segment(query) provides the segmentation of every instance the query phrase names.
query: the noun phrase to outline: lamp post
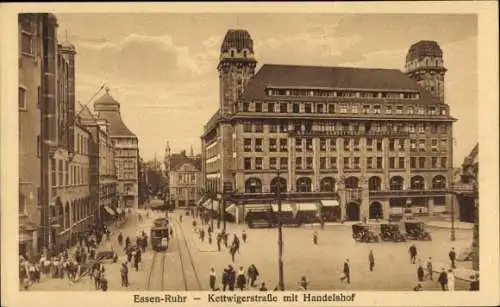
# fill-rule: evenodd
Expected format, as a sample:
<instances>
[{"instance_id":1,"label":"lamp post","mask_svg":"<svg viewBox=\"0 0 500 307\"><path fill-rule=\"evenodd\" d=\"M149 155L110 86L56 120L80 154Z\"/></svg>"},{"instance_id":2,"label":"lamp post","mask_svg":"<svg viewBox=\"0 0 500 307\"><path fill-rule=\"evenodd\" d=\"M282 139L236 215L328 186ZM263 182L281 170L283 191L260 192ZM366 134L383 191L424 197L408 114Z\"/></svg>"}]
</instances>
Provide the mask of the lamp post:
<instances>
[{"instance_id":1,"label":"lamp post","mask_svg":"<svg viewBox=\"0 0 500 307\"><path fill-rule=\"evenodd\" d=\"M282 213L281 190L281 181L279 180L280 176L280 170L278 167L277 173L278 181L276 185L276 190L278 206L278 262L279 284L279 289L283 291L284 290L283 257L283 245L282 226L281 213Z\"/></svg>"},{"instance_id":2,"label":"lamp post","mask_svg":"<svg viewBox=\"0 0 500 307\"><path fill-rule=\"evenodd\" d=\"M455 233L455 223L454 202L455 195L454 190L454 184L452 181L451 186L451 230L450 239L451 241L455 241L456 240Z\"/></svg>"}]
</instances>

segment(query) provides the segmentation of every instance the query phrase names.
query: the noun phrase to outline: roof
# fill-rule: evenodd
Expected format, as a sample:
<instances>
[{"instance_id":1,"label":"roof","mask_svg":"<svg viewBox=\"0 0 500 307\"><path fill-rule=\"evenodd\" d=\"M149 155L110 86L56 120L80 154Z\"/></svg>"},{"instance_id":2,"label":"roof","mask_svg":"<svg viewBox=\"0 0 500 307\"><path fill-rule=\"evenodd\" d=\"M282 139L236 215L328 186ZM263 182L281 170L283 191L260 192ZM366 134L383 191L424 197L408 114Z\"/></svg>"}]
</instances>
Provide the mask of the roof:
<instances>
[{"instance_id":1,"label":"roof","mask_svg":"<svg viewBox=\"0 0 500 307\"><path fill-rule=\"evenodd\" d=\"M110 125L109 136L121 136L138 137L126 126L121 117L120 110L120 105L109 93L109 88L106 88L106 93L94 102L94 111L97 113L97 117L108 120Z\"/></svg>"},{"instance_id":2,"label":"roof","mask_svg":"<svg viewBox=\"0 0 500 307\"><path fill-rule=\"evenodd\" d=\"M77 109L76 111L78 115L81 119L88 120L96 120L96 118L92 113L88 107L89 106L83 105L79 102L77 102L76 107L77 105Z\"/></svg>"},{"instance_id":3,"label":"roof","mask_svg":"<svg viewBox=\"0 0 500 307\"><path fill-rule=\"evenodd\" d=\"M221 52L227 52L231 48L235 48L238 52L245 48L252 52L253 52L253 41L248 31L243 29L231 29L227 31L227 32L224 38L223 42L221 46Z\"/></svg>"},{"instance_id":4,"label":"roof","mask_svg":"<svg viewBox=\"0 0 500 307\"><path fill-rule=\"evenodd\" d=\"M470 165L478 161L478 143L476 143L476 144L471 151L468 156L465 157L464 162L463 164L468 165Z\"/></svg>"},{"instance_id":5,"label":"roof","mask_svg":"<svg viewBox=\"0 0 500 307\"><path fill-rule=\"evenodd\" d=\"M185 164L190 164L194 166L197 170L201 170L201 159L199 156L193 157L188 157L181 154L172 154L170 157L170 169L174 171L179 169L179 168Z\"/></svg>"},{"instance_id":6,"label":"roof","mask_svg":"<svg viewBox=\"0 0 500 307\"><path fill-rule=\"evenodd\" d=\"M433 96L429 93L413 80L401 71L396 69L385 69L363 68L338 67L305 66L265 64L249 82L242 97L243 100L264 99L268 98L265 91L266 87L315 88L326 88L380 90L415 90L420 92L421 96L420 100L438 103L439 99ZM273 95L272 99L277 99Z\"/></svg>"},{"instance_id":7,"label":"roof","mask_svg":"<svg viewBox=\"0 0 500 307\"><path fill-rule=\"evenodd\" d=\"M423 40L416 43L411 46L406 57L406 61L408 62L416 59L419 60L425 57L442 57L443 54L442 50L439 45L436 41Z\"/></svg>"}]
</instances>

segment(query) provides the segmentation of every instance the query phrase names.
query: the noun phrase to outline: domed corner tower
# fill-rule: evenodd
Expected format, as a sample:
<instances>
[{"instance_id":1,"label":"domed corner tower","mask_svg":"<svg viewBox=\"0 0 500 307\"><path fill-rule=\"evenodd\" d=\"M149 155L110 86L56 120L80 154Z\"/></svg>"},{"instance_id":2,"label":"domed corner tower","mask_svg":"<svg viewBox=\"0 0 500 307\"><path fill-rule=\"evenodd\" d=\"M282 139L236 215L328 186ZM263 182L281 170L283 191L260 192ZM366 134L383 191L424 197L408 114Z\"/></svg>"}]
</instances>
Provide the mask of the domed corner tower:
<instances>
[{"instance_id":1,"label":"domed corner tower","mask_svg":"<svg viewBox=\"0 0 500 307\"><path fill-rule=\"evenodd\" d=\"M219 63L217 68L219 72L220 88L220 108L223 115L231 114L234 110L233 106L238 98L243 92L250 78L254 75L257 62L254 56L253 41L248 31L241 29L230 29L227 32L222 43Z\"/></svg>"},{"instance_id":2,"label":"domed corner tower","mask_svg":"<svg viewBox=\"0 0 500 307\"><path fill-rule=\"evenodd\" d=\"M444 66L443 53L439 45L436 41L430 41L424 40L416 43L411 46L406 56L405 71L407 76L413 79L430 93L444 102L444 77L447 70Z\"/></svg>"}]
</instances>

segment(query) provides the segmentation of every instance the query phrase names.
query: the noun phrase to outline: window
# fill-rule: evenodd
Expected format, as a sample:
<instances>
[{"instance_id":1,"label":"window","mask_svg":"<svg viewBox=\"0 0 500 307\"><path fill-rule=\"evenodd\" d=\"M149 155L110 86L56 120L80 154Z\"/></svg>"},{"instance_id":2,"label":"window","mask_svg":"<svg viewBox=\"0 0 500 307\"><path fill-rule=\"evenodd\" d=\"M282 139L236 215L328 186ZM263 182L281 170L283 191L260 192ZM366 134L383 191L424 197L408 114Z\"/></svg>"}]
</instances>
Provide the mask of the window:
<instances>
[{"instance_id":1,"label":"window","mask_svg":"<svg viewBox=\"0 0 500 307\"><path fill-rule=\"evenodd\" d=\"M426 168L426 158L424 157L420 157L418 158L419 164L419 168Z\"/></svg>"},{"instance_id":2,"label":"window","mask_svg":"<svg viewBox=\"0 0 500 307\"><path fill-rule=\"evenodd\" d=\"M344 169L349 169L350 167L350 161L348 160L351 160L347 157L344 157Z\"/></svg>"},{"instance_id":3,"label":"window","mask_svg":"<svg viewBox=\"0 0 500 307\"><path fill-rule=\"evenodd\" d=\"M280 139L280 151L283 152L288 152L288 139Z\"/></svg>"},{"instance_id":4,"label":"window","mask_svg":"<svg viewBox=\"0 0 500 307\"><path fill-rule=\"evenodd\" d=\"M445 139L444 139L440 141L440 151L447 151L448 145L448 141Z\"/></svg>"},{"instance_id":5,"label":"window","mask_svg":"<svg viewBox=\"0 0 500 307\"><path fill-rule=\"evenodd\" d=\"M244 102L243 105L243 112L249 112L249 108L250 104L246 102Z\"/></svg>"},{"instance_id":6,"label":"window","mask_svg":"<svg viewBox=\"0 0 500 307\"><path fill-rule=\"evenodd\" d=\"M255 103L255 111L258 112L262 112L262 103Z\"/></svg>"},{"instance_id":7,"label":"window","mask_svg":"<svg viewBox=\"0 0 500 307\"><path fill-rule=\"evenodd\" d=\"M403 114L403 107L401 106L397 106L396 109L396 114Z\"/></svg>"},{"instance_id":8,"label":"window","mask_svg":"<svg viewBox=\"0 0 500 307\"><path fill-rule=\"evenodd\" d=\"M312 112L312 108L311 104L307 103L305 105L304 111L305 109L305 113L310 113Z\"/></svg>"},{"instance_id":9,"label":"window","mask_svg":"<svg viewBox=\"0 0 500 307\"><path fill-rule=\"evenodd\" d=\"M20 18L22 18L21 25L21 31L22 29L21 38L21 51L23 54L30 55L34 55L34 47L32 23L30 17L24 16Z\"/></svg>"},{"instance_id":10,"label":"window","mask_svg":"<svg viewBox=\"0 0 500 307\"><path fill-rule=\"evenodd\" d=\"M395 159L394 157L390 157L389 160L389 168L393 169L394 167L395 169Z\"/></svg>"},{"instance_id":11,"label":"window","mask_svg":"<svg viewBox=\"0 0 500 307\"><path fill-rule=\"evenodd\" d=\"M442 157L441 160L441 168L446 168L448 167L447 163L447 159L446 157Z\"/></svg>"},{"instance_id":12,"label":"window","mask_svg":"<svg viewBox=\"0 0 500 307\"><path fill-rule=\"evenodd\" d=\"M441 133L446 133L448 132L448 128L447 124L442 124L441 127Z\"/></svg>"},{"instance_id":13,"label":"window","mask_svg":"<svg viewBox=\"0 0 500 307\"><path fill-rule=\"evenodd\" d=\"M330 168L335 169L337 169L337 157L330 157Z\"/></svg>"},{"instance_id":14,"label":"window","mask_svg":"<svg viewBox=\"0 0 500 307\"><path fill-rule=\"evenodd\" d=\"M407 110L407 114L412 115L414 114L414 108L412 107L408 107Z\"/></svg>"},{"instance_id":15,"label":"window","mask_svg":"<svg viewBox=\"0 0 500 307\"><path fill-rule=\"evenodd\" d=\"M390 106L386 106L385 113L386 114L391 114L392 112L392 107Z\"/></svg>"},{"instance_id":16,"label":"window","mask_svg":"<svg viewBox=\"0 0 500 307\"><path fill-rule=\"evenodd\" d=\"M447 115L447 112L446 108L441 108L441 115Z\"/></svg>"},{"instance_id":17,"label":"window","mask_svg":"<svg viewBox=\"0 0 500 307\"><path fill-rule=\"evenodd\" d=\"M383 162L382 157L377 157L376 160L376 167L377 169L381 169L382 167Z\"/></svg>"},{"instance_id":18,"label":"window","mask_svg":"<svg viewBox=\"0 0 500 307\"><path fill-rule=\"evenodd\" d=\"M277 163L277 159L276 157L272 157L269 159L269 163L270 169L276 169Z\"/></svg>"},{"instance_id":19,"label":"window","mask_svg":"<svg viewBox=\"0 0 500 307\"><path fill-rule=\"evenodd\" d=\"M269 124L269 132L272 133L277 133L278 131L278 125L274 124Z\"/></svg>"},{"instance_id":20,"label":"window","mask_svg":"<svg viewBox=\"0 0 500 307\"><path fill-rule=\"evenodd\" d=\"M350 151L350 139L346 139L346 137L343 141L344 147L344 151Z\"/></svg>"},{"instance_id":21,"label":"window","mask_svg":"<svg viewBox=\"0 0 500 307\"><path fill-rule=\"evenodd\" d=\"M302 152L302 139L300 138L296 138L295 142L295 146L296 152Z\"/></svg>"},{"instance_id":22,"label":"window","mask_svg":"<svg viewBox=\"0 0 500 307\"><path fill-rule=\"evenodd\" d=\"M431 148L432 152L437 152L438 150L438 140L436 139L432 139L431 142Z\"/></svg>"},{"instance_id":23,"label":"window","mask_svg":"<svg viewBox=\"0 0 500 307\"><path fill-rule=\"evenodd\" d=\"M286 113L288 112L287 107L287 103L280 103L280 113Z\"/></svg>"},{"instance_id":24,"label":"window","mask_svg":"<svg viewBox=\"0 0 500 307\"><path fill-rule=\"evenodd\" d=\"M275 109L275 104L273 103L268 103L267 106L267 111L270 113L274 113Z\"/></svg>"},{"instance_id":25,"label":"window","mask_svg":"<svg viewBox=\"0 0 500 307\"><path fill-rule=\"evenodd\" d=\"M336 145L337 141L336 138L332 138L331 140L330 138L330 151L336 151Z\"/></svg>"},{"instance_id":26,"label":"window","mask_svg":"<svg viewBox=\"0 0 500 307\"><path fill-rule=\"evenodd\" d=\"M251 168L251 158L244 158L244 169L246 170L250 170Z\"/></svg>"},{"instance_id":27,"label":"window","mask_svg":"<svg viewBox=\"0 0 500 307\"><path fill-rule=\"evenodd\" d=\"M410 157L410 168L414 169L417 168L416 161L416 157Z\"/></svg>"},{"instance_id":28,"label":"window","mask_svg":"<svg viewBox=\"0 0 500 307\"><path fill-rule=\"evenodd\" d=\"M360 157L354 157L354 163L353 167L356 169L359 169L360 167Z\"/></svg>"},{"instance_id":29,"label":"window","mask_svg":"<svg viewBox=\"0 0 500 307\"><path fill-rule=\"evenodd\" d=\"M425 132L424 125L422 124L418 124L417 127L417 132L419 133L423 133Z\"/></svg>"},{"instance_id":30,"label":"window","mask_svg":"<svg viewBox=\"0 0 500 307\"><path fill-rule=\"evenodd\" d=\"M292 105L292 109L293 113L300 113L300 105L299 103L295 103Z\"/></svg>"},{"instance_id":31,"label":"window","mask_svg":"<svg viewBox=\"0 0 500 307\"><path fill-rule=\"evenodd\" d=\"M408 127L408 131L411 133L415 133L415 124L409 124Z\"/></svg>"},{"instance_id":32,"label":"window","mask_svg":"<svg viewBox=\"0 0 500 307\"><path fill-rule=\"evenodd\" d=\"M302 169L302 158L300 157L296 157L296 169Z\"/></svg>"},{"instance_id":33,"label":"window","mask_svg":"<svg viewBox=\"0 0 500 307\"><path fill-rule=\"evenodd\" d=\"M367 138L366 141L366 150L371 152L373 149L373 139L369 138Z\"/></svg>"},{"instance_id":34,"label":"window","mask_svg":"<svg viewBox=\"0 0 500 307\"><path fill-rule=\"evenodd\" d=\"M414 152L417 151L417 145L416 140L412 140L414 139L410 140L410 151Z\"/></svg>"},{"instance_id":35,"label":"window","mask_svg":"<svg viewBox=\"0 0 500 307\"><path fill-rule=\"evenodd\" d=\"M255 151L257 152L261 152L263 151L262 144L262 140L261 138L257 138L256 140L255 138Z\"/></svg>"},{"instance_id":36,"label":"window","mask_svg":"<svg viewBox=\"0 0 500 307\"><path fill-rule=\"evenodd\" d=\"M307 157L306 160L306 168L308 169L312 169L313 167L313 158L311 157Z\"/></svg>"},{"instance_id":37,"label":"window","mask_svg":"<svg viewBox=\"0 0 500 307\"><path fill-rule=\"evenodd\" d=\"M394 151L395 149L395 139L390 139L389 142L389 149L390 151Z\"/></svg>"},{"instance_id":38,"label":"window","mask_svg":"<svg viewBox=\"0 0 500 307\"><path fill-rule=\"evenodd\" d=\"M430 125L431 131L431 133L435 134L436 132L437 134L437 124L432 124Z\"/></svg>"},{"instance_id":39,"label":"window","mask_svg":"<svg viewBox=\"0 0 500 307\"><path fill-rule=\"evenodd\" d=\"M245 122L243 125L243 132L252 132L252 124L248 122Z\"/></svg>"},{"instance_id":40,"label":"window","mask_svg":"<svg viewBox=\"0 0 500 307\"><path fill-rule=\"evenodd\" d=\"M252 151L251 146L252 146L252 142L250 138L245 138L244 141L244 152L250 152Z\"/></svg>"},{"instance_id":41,"label":"window","mask_svg":"<svg viewBox=\"0 0 500 307\"><path fill-rule=\"evenodd\" d=\"M324 113L324 105L322 104L317 104L316 107L316 113Z\"/></svg>"},{"instance_id":42,"label":"window","mask_svg":"<svg viewBox=\"0 0 500 307\"><path fill-rule=\"evenodd\" d=\"M261 123L255 123L255 132L258 133L262 133L263 131L263 124Z\"/></svg>"},{"instance_id":43,"label":"window","mask_svg":"<svg viewBox=\"0 0 500 307\"><path fill-rule=\"evenodd\" d=\"M372 169L373 167L373 157L367 157L366 161L367 167L367 169Z\"/></svg>"},{"instance_id":44,"label":"window","mask_svg":"<svg viewBox=\"0 0 500 307\"><path fill-rule=\"evenodd\" d=\"M327 168L326 163L326 157L320 157L320 169L325 169Z\"/></svg>"},{"instance_id":45,"label":"window","mask_svg":"<svg viewBox=\"0 0 500 307\"><path fill-rule=\"evenodd\" d=\"M340 108L340 113L347 113L347 106L345 105L341 105Z\"/></svg>"},{"instance_id":46,"label":"window","mask_svg":"<svg viewBox=\"0 0 500 307\"><path fill-rule=\"evenodd\" d=\"M356 138L352 141L354 141L354 151L360 151L360 140L359 138Z\"/></svg>"},{"instance_id":47,"label":"window","mask_svg":"<svg viewBox=\"0 0 500 307\"><path fill-rule=\"evenodd\" d=\"M375 114L379 114L381 113L381 109L380 105L375 105L374 108L374 112Z\"/></svg>"},{"instance_id":48,"label":"window","mask_svg":"<svg viewBox=\"0 0 500 307\"><path fill-rule=\"evenodd\" d=\"M424 108L420 107L417 107L416 111L418 115L424 115L425 113L425 112Z\"/></svg>"},{"instance_id":49,"label":"window","mask_svg":"<svg viewBox=\"0 0 500 307\"><path fill-rule=\"evenodd\" d=\"M69 176L68 163L66 160L64 163L64 171L65 181L65 185L68 186L69 184Z\"/></svg>"},{"instance_id":50,"label":"window","mask_svg":"<svg viewBox=\"0 0 500 307\"><path fill-rule=\"evenodd\" d=\"M269 141L269 151L272 152L276 152L277 150L277 140L272 138L270 138Z\"/></svg>"},{"instance_id":51,"label":"window","mask_svg":"<svg viewBox=\"0 0 500 307\"><path fill-rule=\"evenodd\" d=\"M377 150L378 151L382 151L382 140L378 140L376 141L377 143L376 142Z\"/></svg>"},{"instance_id":52,"label":"window","mask_svg":"<svg viewBox=\"0 0 500 307\"><path fill-rule=\"evenodd\" d=\"M368 105L363 105L362 112L364 114L369 114L370 110L370 106Z\"/></svg>"},{"instance_id":53,"label":"window","mask_svg":"<svg viewBox=\"0 0 500 307\"><path fill-rule=\"evenodd\" d=\"M306 139L306 151L311 152L313 151L312 139L308 139L310 138Z\"/></svg>"},{"instance_id":54,"label":"window","mask_svg":"<svg viewBox=\"0 0 500 307\"><path fill-rule=\"evenodd\" d=\"M438 168L438 161L437 157L432 157L431 160L431 166L433 169Z\"/></svg>"},{"instance_id":55,"label":"window","mask_svg":"<svg viewBox=\"0 0 500 307\"><path fill-rule=\"evenodd\" d=\"M255 169L259 169L258 170L262 169L263 159L264 158L258 157L256 158L255 159Z\"/></svg>"},{"instance_id":56,"label":"window","mask_svg":"<svg viewBox=\"0 0 500 307\"><path fill-rule=\"evenodd\" d=\"M429 107L429 115L437 115L437 112L435 107Z\"/></svg>"},{"instance_id":57,"label":"window","mask_svg":"<svg viewBox=\"0 0 500 307\"><path fill-rule=\"evenodd\" d=\"M419 140L419 152L424 152L426 151L425 144L425 140L421 139L423 140Z\"/></svg>"},{"instance_id":58,"label":"window","mask_svg":"<svg viewBox=\"0 0 500 307\"><path fill-rule=\"evenodd\" d=\"M328 104L328 113L333 114L335 113L335 105L333 104Z\"/></svg>"},{"instance_id":59,"label":"window","mask_svg":"<svg viewBox=\"0 0 500 307\"><path fill-rule=\"evenodd\" d=\"M404 169L405 167L405 159L404 157L400 157L398 158L399 162L398 165L400 169Z\"/></svg>"},{"instance_id":60,"label":"window","mask_svg":"<svg viewBox=\"0 0 500 307\"><path fill-rule=\"evenodd\" d=\"M402 151L404 148L404 140L402 139L396 139L396 148L398 151Z\"/></svg>"},{"instance_id":61,"label":"window","mask_svg":"<svg viewBox=\"0 0 500 307\"><path fill-rule=\"evenodd\" d=\"M286 157L281 157L280 160L280 169L284 169L288 168L288 158Z\"/></svg>"},{"instance_id":62,"label":"window","mask_svg":"<svg viewBox=\"0 0 500 307\"><path fill-rule=\"evenodd\" d=\"M52 187L57 186L57 160L55 159L51 159L51 177Z\"/></svg>"},{"instance_id":63,"label":"window","mask_svg":"<svg viewBox=\"0 0 500 307\"><path fill-rule=\"evenodd\" d=\"M28 105L27 98L26 89L22 87L19 87L18 93L18 97L19 101L18 102L20 111L21 110L26 110L28 109Z\"/></svg>"},{"instance_id":64,"label":"window","mask_svg":"<svg viewBox=\"0 0 500 307\"><path fill-rule=\"evenodd\" d=\"M353 107L352 105L352 113L357 114L358 112L358 106L354 105Z\"/></svg>"}]
</instances>

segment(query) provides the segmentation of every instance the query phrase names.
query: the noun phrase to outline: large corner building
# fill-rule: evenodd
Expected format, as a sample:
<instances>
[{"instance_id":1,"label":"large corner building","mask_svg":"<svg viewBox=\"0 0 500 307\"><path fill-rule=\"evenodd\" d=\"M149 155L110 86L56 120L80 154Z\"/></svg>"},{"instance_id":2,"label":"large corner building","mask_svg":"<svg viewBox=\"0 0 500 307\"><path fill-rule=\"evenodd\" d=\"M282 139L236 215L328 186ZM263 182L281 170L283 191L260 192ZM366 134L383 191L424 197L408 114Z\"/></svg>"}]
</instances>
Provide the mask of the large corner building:
<instances>
[{"instance_id":1,"label":"large corner building","mask_svg":"<svg viewBox=\"0 0 500 307\"><path fill-rule=\"evenodd\" d=\"M226 204L223 209L234 215L237 221L243 221L248 212L277 206L275 192L279 185L283 194L283 209L294 212L319 210L328 219L359 220L365 218L388 218L410 210L421 215L449 211L452 196L449 187L453 173L452 130L453 118L444 96L444 77L446 72L442 51L436 41L420 41L411 46L407 54L404 72L398 69L376 69L345 67L325 67L265 64L256 72L257 61L252 38L246 30L229 30L223 39L218 67L220 86L220 107L206 123L202 137L202 169L205 191L223 194Z\"/></svg>"}]
</instances>

